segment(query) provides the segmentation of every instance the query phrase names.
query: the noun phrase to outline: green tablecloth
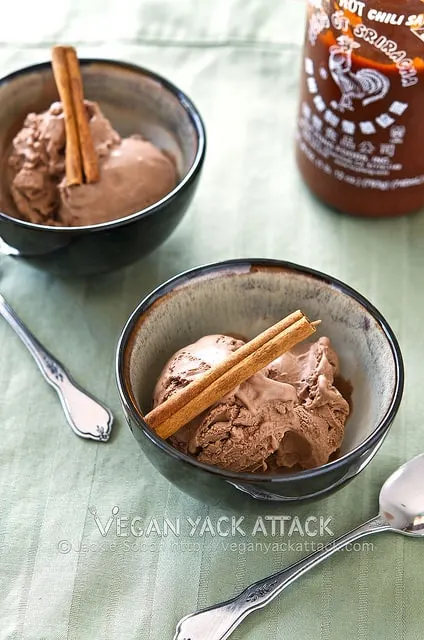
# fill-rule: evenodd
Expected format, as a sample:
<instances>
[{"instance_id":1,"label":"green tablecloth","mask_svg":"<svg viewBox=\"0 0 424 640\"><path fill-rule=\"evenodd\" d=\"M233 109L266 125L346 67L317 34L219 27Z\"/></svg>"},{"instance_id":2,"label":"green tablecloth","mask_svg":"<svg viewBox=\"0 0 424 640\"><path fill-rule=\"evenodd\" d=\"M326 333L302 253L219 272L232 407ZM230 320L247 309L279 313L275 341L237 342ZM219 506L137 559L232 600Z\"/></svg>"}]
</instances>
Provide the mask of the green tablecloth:
<instances>
[{"instance_id":1,"label":"green tablecloth","mask_svg":"<svg viewBox=\"0 0 424 640\"><path fill-rule=\"evenodd\" d=\"M208 515L214 528L222 513L200 504L177 491L153 469L139 450L121 414L114 378L114 348L121 328L131 310L146 293L169 276L200 263L241 256L283 258L318 268L348 282L372 300L392 324L403 348L407 374L404 401L390 435L372 464L343 491L311 505L282 507L281 514L305 520L309 514L331 519L328 528L338 535L376 512L380 484L397 465L423 450L424 396L421 389L421 313L424 309L422 278L424 266L424 217L420 215L392 221L364 221L336 215L312 199L297 174L292 153L305 3L298 0L135 0L131 2L66 0L59 2L8 3L0 24L0 73L49 58L49 47L58 42L74 42L81 55L109 56L139 63L168 76L192 97L206 120L209 137L207 160L197 197L179 229L154 255L120 273L84 281L60 281L4 256L0 262L1 290L40 339L65 362L78 380L110 405L117 417L111 443L98 445L77 438L66 425L57 397L45 384L27 352L5 323L0 321L0 640L148 640L171 639L180 616L238 593L244 586L300 558L307 550L300 532L275 538L252 534L256 517L247 515L241 527L246 533L225 538L198 530ZM372 540L373 548L342 553L297 583L265 610L249 617L234 635L235 639L301 638L417 640L423 631L424 544L385 535ZM180 528L180 533L163 536L163 518ZM196 534L191 536L188 518L201 520ZM107 533L104 529L114 507L119 508ZM264 544L275 541L292 544L271 549ZM241 545L261 541L262 549Z\"/></svg>"}]
</instances>

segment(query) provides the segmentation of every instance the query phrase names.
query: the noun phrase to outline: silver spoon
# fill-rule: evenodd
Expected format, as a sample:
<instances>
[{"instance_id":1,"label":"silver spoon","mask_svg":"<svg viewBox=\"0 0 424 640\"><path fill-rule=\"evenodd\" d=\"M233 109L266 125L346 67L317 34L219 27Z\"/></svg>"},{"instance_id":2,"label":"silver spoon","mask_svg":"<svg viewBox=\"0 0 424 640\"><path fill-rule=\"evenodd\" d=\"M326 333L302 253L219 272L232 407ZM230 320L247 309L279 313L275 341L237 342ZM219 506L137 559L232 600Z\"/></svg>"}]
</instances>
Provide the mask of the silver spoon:
<instances>
[{"instance_id":1,"label":"silver spoon","mask_svg":"<svg viewBox=\"0 0 424 640\"><path fill-rule=\"evenodd\" d=\"M113 421L112 412L76 384L61 363L54 358L39 342L19 318L0 293L0 313L20 338L33 357L46 381L57 391L68 422L74 432L81 437L103 442L109 440Z\"/></svg>"},{"instance_id":2,"label":"silver spoon","mask_svg":"<svg viewBox=\"0 0 424 640\"><path fill-rule=\"evenodd\" d=\"M408 536L424 537L424 453L402 466L390 476L383 486L380 493L380 514L342 536L332 541L322 550L314 553L285 569L251 585L235 598L187 616L178 623L174 640L226 640L248 614L265 606L298 578L350 543L371 534L387 531Z\"/></svg>"}]
</instances>

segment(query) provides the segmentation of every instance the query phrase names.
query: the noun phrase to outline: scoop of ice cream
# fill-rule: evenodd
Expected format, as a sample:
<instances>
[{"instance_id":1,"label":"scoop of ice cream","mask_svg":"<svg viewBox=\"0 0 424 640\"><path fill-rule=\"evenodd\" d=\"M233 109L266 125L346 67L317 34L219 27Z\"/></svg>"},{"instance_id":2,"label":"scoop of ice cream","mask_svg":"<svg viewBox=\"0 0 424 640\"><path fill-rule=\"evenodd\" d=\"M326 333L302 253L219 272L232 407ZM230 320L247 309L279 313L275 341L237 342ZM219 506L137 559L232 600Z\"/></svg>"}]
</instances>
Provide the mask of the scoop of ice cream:
<instances>
[{"instance_id":1,"label":"scoop of ice cream","mask_svg":"<svg viewBox=\"0 0 424 640\"><path fill-rule=\"evenodd\" d=\"M199 461L220 466L235 471L255 471L278 467L310 468L327 463L330 457L341 445L345 422L349 414L349 405L333 384L338 365L338 357L327 338L320 338L317 342L301 346L286 354L239 386L200 417L184 427L170 439L172 444L181 450L196 456ZM156 385L153 405L158 405L202 373L227 357L244 343L224 335L206 336L175 354L166 365Z\"/></svg>"},{"instance_id":2,"label":"scoop of ice cream","mask_svg":"<svg viewBox=\"0 0 424 640\"><path fill-rule=\"evenodd\" d=\"M99 161L100 179L98 183L67 187L65 175L65 153L66 141L63 109L61 103L54 103L45 113L28 115L21 130L14 139L9 160L10 188L16 206L21 216L30 222L63 226L76 226L96 224L129 215L158 201L173 189L177 181L176 167L171 158L149 142L136 135L122 140L96 103L85 101L93 141Z\"/></svg>"},{"instance_id":3,"label":"scoop of ice cream","mask_svg":"<svg viewBox=\"0 0 424 640\"><path fill-rule=\"evenodd\" d=\"M244 344L243 341L222 335L207 336L184 348L175 353L166 364L156 385L154 393L154 405L156 406L167 400L170 396L187 385L198 376L225 359L229 354L237 349Z\"/></svg>"},{"instance_id":4,"label":"scoop of ice cream","mask_svg":"<svg viewBox=\"0 0 424 640\"><path fill-rule=\"evenodd\" d=\"M177 181L175 165L169 157L151 143L138 137L134 136L122 140L121 144L115 146L100 164L100 182L67 187L64 179L60 186L61 204L58 217L65 226L78 226L101 223L129 215L145 208L158 201L173 189Z\"/></svg>"},{"instance_id":5,"label":"scoop of ice cream","mask_svg":"<svg viewBox=\"0 0 424 640\"><path fill-rule=\"evenodd\" d=\"M53 103L47 112L40 114L31 113L26 118L23 127L13 140L13 149L9 158L10 182L10 189L17 208L24 219L36 223L45 224L49 223L58 207L59 197L57 186L65 173L65 132L62 108L60 103Z\"/></svg>"}]
</instances>

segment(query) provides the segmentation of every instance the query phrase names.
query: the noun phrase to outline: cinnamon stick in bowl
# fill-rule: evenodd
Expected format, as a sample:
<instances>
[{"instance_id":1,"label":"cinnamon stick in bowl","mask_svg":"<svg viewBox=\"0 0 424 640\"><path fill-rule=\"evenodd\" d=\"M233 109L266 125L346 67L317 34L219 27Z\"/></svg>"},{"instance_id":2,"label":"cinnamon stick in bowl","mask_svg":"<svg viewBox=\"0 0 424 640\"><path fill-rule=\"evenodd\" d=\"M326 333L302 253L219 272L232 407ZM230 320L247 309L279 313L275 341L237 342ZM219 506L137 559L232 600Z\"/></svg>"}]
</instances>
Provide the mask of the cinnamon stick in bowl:
<instances>
[{"instance_id":1,"label":"cinnamon stick in bowl","mask_svg":"<svg viewBox=\"0 0 424 640\"><path fill-rule=\"evenodd\" d=\"M89 183L96 182L100 179L98 160L90 130L88 117L85 105L81 72L76 52L73 47L65 46L55 46L52 50L52 67L59 95L63 106L66 136L66 176L68 185L79 185L84 182Z\"/></svg>"},{"instance_id":2,"label":"cinnamon stick in bowl","mask_svg":"<svg viewBox=\"0 0 424 640\"><path fill-rule=\"evenodd\" d=\"M62 105L64 114L66 141L66 154L65 158L66 168L66 179L69 186L82 184L83 179L81 153L76 118L74 110L71 86L66 57L66 48L61 46L55 46L52 51L52 68L57 88Z\"/></svg>"},{"instance_id":3,"label":"cinnamon stick in bowl","mask_svg":"<svg viewBox=\"0 0 424 640\"><path fill-rule=\"evenodd\" d=\"M296 311L265 331L233 353L226 359L195 380L182 390L151 411L145 416L145 420L156 433L165 440L242 383L300 342L311 336L316 330L317 323L311 323L307 317L300 311Z\"/></svg>"}]
</instances>

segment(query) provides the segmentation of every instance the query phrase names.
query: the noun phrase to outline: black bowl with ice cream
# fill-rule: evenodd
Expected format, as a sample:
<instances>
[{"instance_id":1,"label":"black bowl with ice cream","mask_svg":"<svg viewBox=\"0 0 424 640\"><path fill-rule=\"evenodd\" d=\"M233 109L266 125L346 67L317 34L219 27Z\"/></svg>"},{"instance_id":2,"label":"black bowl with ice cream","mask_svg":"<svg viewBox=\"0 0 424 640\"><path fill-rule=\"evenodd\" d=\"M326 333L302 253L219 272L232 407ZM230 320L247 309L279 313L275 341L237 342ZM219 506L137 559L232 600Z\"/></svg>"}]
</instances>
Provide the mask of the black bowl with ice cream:
<instances>
[{"instance_id":1,"label":"black bowl with ice cream","mask_svg":"<svg viewBox=\"0 0 424 640\"><path fill-rule=\"evenodd\" d=\"M118 210L115 219L105 222L75 226L49 226L20 219L10 190L8 162L12 141L22 126L28 113L45 111L58 97L50 63L46 62L19 70L0 80L0 163L2 168L0 186L0 252L23 260L60 276L97 274L123 267L150 253L167 239L184 216L197 188L206 151L206 133L200 114L188 97L175 86L155 73L131 64L100 59L81 59L80 63L86 99L98 103L103 113L122 138L138 134L155 145L175 162L178 176L177 183L168 193L152 204L124 217Z\"/></svg>"},{"instance_id":2,"label":"black bowl with ice cream","mask_svg":"<svg viewBox=\"0 0 424 640\"><path fill-rule=\"evenodd\" d=\"M384 318L365 298L345 284L329 276L298 265L276 260L252 260L243 259L223 262L198 268L179 275L162 285L141 302L130 317L121 336L117 352L117 380L123 409L131 430L147 457L162 474L182 490L202 501L230 509L247 509L264 501L267 505L316 499L343 486L358 475L370 462L382 444L397 413L403 392L403 366L401 352L392 330ZM204 336L215 334L238 335L251 339L296 309L300 309L311 318L322 320L315 337L328 336L339 357L341 374L352 386L351 413L347 421L338 457L318 466L295 472L254 473L233 471L202 462L178 449L159 437L146 423L144 416L151 410L155 384L168 359L177 351Z\"/></svg>"}]
</instances>

